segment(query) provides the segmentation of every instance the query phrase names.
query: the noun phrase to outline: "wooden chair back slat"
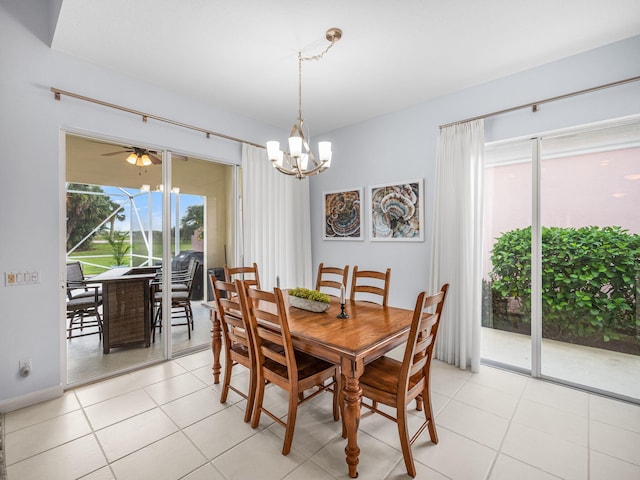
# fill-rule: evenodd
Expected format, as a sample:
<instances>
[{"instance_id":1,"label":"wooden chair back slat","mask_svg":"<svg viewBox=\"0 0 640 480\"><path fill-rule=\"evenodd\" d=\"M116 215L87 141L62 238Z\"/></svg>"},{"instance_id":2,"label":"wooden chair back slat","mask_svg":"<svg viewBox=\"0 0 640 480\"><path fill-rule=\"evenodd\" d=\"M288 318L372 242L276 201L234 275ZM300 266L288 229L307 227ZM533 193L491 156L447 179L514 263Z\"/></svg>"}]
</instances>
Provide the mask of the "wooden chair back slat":
<instances>
[{"instance_id":1,"label":"wooden chair back slat","mask_svg":"<svg viewBox=\"0 0 640 480\"><path fill-rule=\"evenodd\" d=\"M312 398L318 393L333 387L334 421L339 419L339 408L337 391L338 367L298 351L305 371L299 372L288 323L287 309L280 289L275 287L272 293L253 288L244 282L236 281L245 318L250 329L256 357L257 387L254 410L251 426L255 429L259 424L262 411L285 428L285 434L282 453L287 456L291 448L298 404ZM288 392L289 405L286 421L263 406L264 388L268 381ZM315 387L319 389L314 393L305 397L305 391ZM331 378L331 383L325 384Z\"/></svg>"},{"instance_id":2,"label":"wooden chair back slat","mask_svg":"<svg viewBox=\"0 0 640 480\"><path fill-rule=\"evenodd\" d=\"M389 268L384 272L368 270L359 270L358 266L354 266L352 277L350 299L356 299L356 293L366 293L380 296L382 305L386 307L388 300L391 269Z\"/></svg>"},{"instance_id":3,"label":"wooden chair back slat","mask_svg":"<svg viewBox=\"0 0 640 480\"><path fill-rule=\"evenodd\" d=\"M403 360L403 366L401 370L400 385L408 390L409 379L421 371L423 376L427 377L440 318L448 285L445 284L439 293L428 296L423 292L419 295L414 312L414 316ZM436 305L436 312L431 311Z\"/></svg>"},{"instance_id":4,"label":"wooden chair back slat","mask_svg":"<svg viewBox=\"0 0 640 480\"><path fill-rule=\"evenodd\" d=\"M365 370L360 379L363 397L370 399L372 403L361 402L363 406L397 423L403 457L409 476L415 477L417 473L414 462L411 446L424 429L428 429L431 441L436 444L438 440L431 401L429 376L434 344L448 287L445 283L439 293L427 297L425 292L421 292L417 297L410 329L402 361L383 356L366 365ZM425 420L413 435L409 435L409 424L407 416L408 404L415 399L418 410L424 409ZM395 409L395 418L387 410L383 411L378 408L378 402Z\"/></svg>"},{"instance_id":5,"label":"wooden chair back slat","mask_svg":"<svg viewBox=\"0 0 640 480\"><path fill-rule=\"evenodd\" d=\"M254 347L250 328L248 328L241 301L241 297L238 293L238 284L217 280L211 274L211 279L216 307L216 313L220 320L225 354L225 372L221 396L222 404L226 401L230 389L247 399L244 421L248 423L252 416L256 385L256 365ZM244 392L233 386L230 381L233 365L242 364L249 369L249 389Z\"/></svg>"},{"instance_id":6,"label":"wooden chair back slat","mask_svg":"<svg viewBox=\"0 0 640 480\"><path fill-rule=\"evenodd\" d=\"M287 369L289 379L293 372L298 371L287 319L287 314L281 290L276 287L272 293L252 288L245 282L246 305L248 313L249 323L252 333L257 355L257 362L260 366L264 361L264 356L280 364ZM269 344L282 346L282 352L276 352L273 348L269 348ZM269 328L270 323L273 327Z\"/></svg>"},{"instance_id":7,"label":"wooden chair back slat","mask_svg":"<svg viewBox=\"0 0 640 480\"><path fill-rule=\"evenodd\" d=\"M258 265L254 262L251 266L229 267L226 265L224 266L225 282L232 282L236 280L243 280L246 284L255 288L260 289L260 282L258 269Z\"/></svg>"},{"instance_id":8,"label":"wooden chair back slat","mask_svg":"<svg viewBox=\"0 0 640 480\"><path fill-rule=\"evenodd\" d=\"M323 263L319 263L317 278L315 289L316 290L320 291L322 287L326 287L335 289L339 292L342 286L344 285L346 291L347 286L349 269L349 265L345 265L343 268L337 267L325 267Z\"/></svg>"}]
</instances>

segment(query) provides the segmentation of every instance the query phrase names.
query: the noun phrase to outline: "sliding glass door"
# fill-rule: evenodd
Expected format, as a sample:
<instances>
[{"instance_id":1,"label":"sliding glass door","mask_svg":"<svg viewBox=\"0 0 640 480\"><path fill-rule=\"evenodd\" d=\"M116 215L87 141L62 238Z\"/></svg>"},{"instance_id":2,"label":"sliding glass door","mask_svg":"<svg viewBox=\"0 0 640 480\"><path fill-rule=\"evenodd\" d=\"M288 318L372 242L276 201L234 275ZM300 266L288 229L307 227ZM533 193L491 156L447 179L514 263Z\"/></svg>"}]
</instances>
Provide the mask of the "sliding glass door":
<instances>
[{"instance_id":1,"label":"sliding glass door","mask_svg":"<svg viewBox=\"0 0 640 480\"><path fill-rule=\"evenodd\" d=\"M636 380L640 367L640 323L638 295L640 266L640 121L543 138L540 143L540 232L542 256L541 281L541 375L640 400L640 383Z\"/></svg>"},{"instance_id":2,"label":"sliding glass door","mask_svg":"<svg viewBox=\"0 0 640 480\"><path fill-rule=\"evenodd\" d=\"M158 151L140 146L132 147L68 133L66 137L66 173L67 235L66 264L80 267L87 279L95 278L100 290L94 306L74 309L75 302L67 302L67 385L74 385L125 372L144 364L160 361L175 355L209 347L211 343L211 325L208 309L202 304L210 299L209 274L221 277L224 265L234 254L236 167L167 151ZM174 275L169 289L161 283L168 262ZM148 162L137 164L135 157L149 156ZM86 293L80 288L72 294ZM127 161L131 153L133 163Z\"/></svg>"},{"instance_id":3,"label":"sliding glass door","mask_svg":"<svg viewBox=\"0 0 640 480\"><path fill-rule=\"evenodd\" d=\"M482 358L497 364L508 365L524 371L531 371L531 317L530 313L531 297L531 258L527 253L530 243L532 194L532 141L527 140L487 146L485 153L485 187L483 231L483 281Z\"/></svg>"},{"instance_id":4,"label":"sliding glass door","mask_svg":"<svg viewBox=\"0 0 640 480\"><path fill-rule=\"evenodd\" d=\"M633 119L536 138L496 143L486 147L484 308L482 359L567 383L637 401L640 397L640 386L635 378L640 368L640 323L638 286L640 274L640 216L636 213L640 200L640 120Z\"/></svg>"},{"instance_id":5,"label":"sliding glass door","mask_svg":"<svg viewBox=\"0 0 640 480\"><path fill-rule=\"evenodd\" d=\"M171 317L171 350L173 354L191 351L211 346L211 330L210 311L202 303L212 299L210 274L219 279L223 279L223 269L229 255L233 255L234 221L234 189L235 167L172 153L171 227L172 241L172 268L174 272L189 272L189 265L197 262L190 288L189 302L173 302Z\"/></svg>"}]
</instances>

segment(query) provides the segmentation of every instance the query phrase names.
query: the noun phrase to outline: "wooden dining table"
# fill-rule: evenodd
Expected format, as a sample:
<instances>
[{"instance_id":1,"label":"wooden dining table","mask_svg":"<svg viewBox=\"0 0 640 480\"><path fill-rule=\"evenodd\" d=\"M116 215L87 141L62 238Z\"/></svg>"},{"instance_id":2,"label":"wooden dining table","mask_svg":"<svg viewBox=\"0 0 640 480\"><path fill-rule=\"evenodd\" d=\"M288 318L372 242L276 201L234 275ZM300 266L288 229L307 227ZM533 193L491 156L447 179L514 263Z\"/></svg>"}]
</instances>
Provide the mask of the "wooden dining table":
<instances>
[{"instance_id":1,"label":"wooden dining table","mask_svg":"<svg viewBox=\"0 0 640 480\"><path fill-rule=\"evenodd\" d=\"M289 306L286 291L283 291L288 310L288 317L292 340L297 349L341 366L342 374L346 380L343 387L345 405L343 418L347 439L345 450L349 474L351 478L356 478L360 451L358 444L358 438L362 393L359 381L366 364L385 354L397 346L406 342L413 314L412 310L381 305L365 301L346 300L345 311L349 319L337 318L341 311L339 300L332 296L330 307L325 313L316 313ZM220 321L216 313L215 301L202 304L211 310L211 319L213 324L212 339L214 383L218 383L221 369L220 356L222 341Z\"/></svg>"}]
</instances>

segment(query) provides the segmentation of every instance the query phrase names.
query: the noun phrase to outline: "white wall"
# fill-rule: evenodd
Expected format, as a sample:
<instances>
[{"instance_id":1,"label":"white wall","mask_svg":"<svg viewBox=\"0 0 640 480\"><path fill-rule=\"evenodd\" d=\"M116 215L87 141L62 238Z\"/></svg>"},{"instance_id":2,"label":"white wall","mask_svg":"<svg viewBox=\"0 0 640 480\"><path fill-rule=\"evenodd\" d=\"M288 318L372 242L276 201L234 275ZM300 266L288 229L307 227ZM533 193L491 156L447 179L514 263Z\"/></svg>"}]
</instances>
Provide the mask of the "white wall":
<instances>
[{"instance_id":1,"label":"white wall","mask_svg":"<svg viewBox=\"0 0 640 480\"><path fill-rule=\"evenodd\" d=\"M323 139L331 140L333 153L332 168L311 182L312 233L312 252L315 268L320 261L332 265L357 265L361 268L383 269L391 266L390 304L412 308L418 292L425 289L430 291L440 287L428 285L433 214L435 166L439 126L460 120L640 75L640 36L481 85L392 114L323 135ZM366 186L408 180L425 177L426 217L425 241L420 243L370 242L369 237L370 222L365 212L365 238L364 242L322 240L322 210L323 192L363 186L365 190L365 209L369 200L366 194ZM535 114L528 109L484 120L486 142L640 113L640 81L630 84L544 105ZM398 83L389 88L402 88L402 75L399 71Z\"/></svg>"},{"instance_id":2,"label":"white wall","mask_svg":"<svg viewBox=\"0 0 640 480\"><path fill-rule=\"evenodd\" d=\"M62 272L63 246L61 226L64 173L59 153L59 131L66 128L180 151L235 164L240 163L240 145L214 138L208 140L195 132L152 122L145 123L132 115L65 97L58 103L48 89L55 87L260 143L282 132L240 116L217 110L51 51L46 43L51 37L51 19L45 2L36 0L10 0L0 3L0 272L36 270L42 274L38 285L0 288L0 412L60 392L63 336ZM331 170L311 180L313 261L376 268L392 267L391 304L411 306L418 290L427 288L436 149L438 125L518 104L640 74L640 36L627 41L525 72L322 136L333 141L334 159ZM426 203L426 241L418 243L349 242L322 241L322 192L425 177ZM522 112L487 121L487 139L494 139L639 112L640 84L636 84L544 107L537 115ZM34 371L28 378L18 376L18 360L31 357ZM390 88L402 88L402 74Z\"/></svg>"},{"instance_id":3,"label":"white wall","mask_svg":"<svg viewBox=\"0 0 640 480\"><path fill-rule=\"evenodd\" d=\"M64 164L60 159L60 130L66 128L163 148L170 148L197 156L236 164L240 164L241 148L240 144L217 138L206 139L203 134L152 121L144 124L140 118L127 113L66 97L57 102L49 89L54 87L259 143L279 133L273 128L240 116L207 107L194 101L106 71L50 50L49 45L51 21L47 2L36 0L13 0L0 3L0 206L0 306L0 412L61 392L62 339L63 333L62 273L64 241L60 226L63 218ZM4 272L40 271L40 284L14 287L4 287ZM17 374L19 359L33 359L33 372L24 379Z\"/></svg>"}]
</instances>

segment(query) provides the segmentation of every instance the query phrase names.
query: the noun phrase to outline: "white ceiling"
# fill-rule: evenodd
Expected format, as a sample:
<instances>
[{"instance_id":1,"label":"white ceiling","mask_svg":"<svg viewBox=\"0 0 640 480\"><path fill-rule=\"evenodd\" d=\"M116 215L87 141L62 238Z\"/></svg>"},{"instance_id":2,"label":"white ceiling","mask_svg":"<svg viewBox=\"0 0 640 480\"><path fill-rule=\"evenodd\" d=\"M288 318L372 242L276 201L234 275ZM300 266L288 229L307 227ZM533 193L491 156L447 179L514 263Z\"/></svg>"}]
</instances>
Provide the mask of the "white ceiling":
<instances>
[{"instance_id":1,"label":"white ceiling","mask_svg":"<svg viewBox=\"0 0 640 480\"><path fill-rule=\"evenodd\" d=\"M308 57L320 53L328 44L324 34L330 26L343 29L343 38L319 61L303 62L303 113L306 126L316 134L398 110L481 83L640 34L640 0L270 0L63 0L52 48L121 73L282 128L290 128L297 115L298 50Z\"/></svg>"}]
</instances>

